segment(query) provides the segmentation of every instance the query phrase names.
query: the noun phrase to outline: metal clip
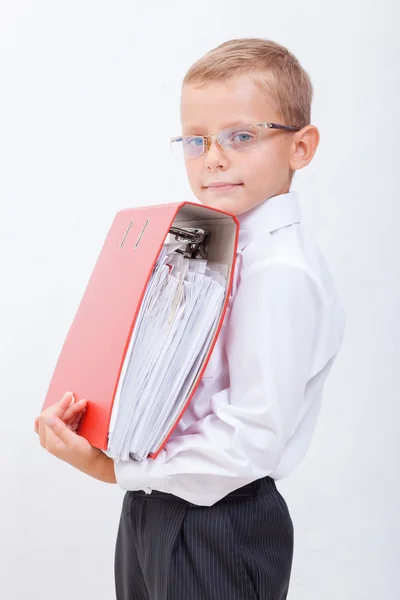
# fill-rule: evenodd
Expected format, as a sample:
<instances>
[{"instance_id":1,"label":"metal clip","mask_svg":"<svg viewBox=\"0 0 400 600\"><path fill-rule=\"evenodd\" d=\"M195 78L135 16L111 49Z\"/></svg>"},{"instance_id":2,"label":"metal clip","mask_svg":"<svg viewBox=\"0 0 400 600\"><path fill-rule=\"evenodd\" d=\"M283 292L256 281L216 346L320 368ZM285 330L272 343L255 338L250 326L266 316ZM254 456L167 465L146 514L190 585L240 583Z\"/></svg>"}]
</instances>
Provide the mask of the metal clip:
<instances>
[{"instance_id":1,"label":"metal clip","mask_svg":"<svg viewBox=\"0 0 400 600\"><path fill-rule=\"evenodd\" d=\"M169 232L175 236L175 240L188 242L185 250L177 250L178 253L182 254L187 258L192 258L207 259L209 238L210 232L206 230L194 228L188 228L184 229L176 227L171 227Z\"/></svg>"}]
</instances>

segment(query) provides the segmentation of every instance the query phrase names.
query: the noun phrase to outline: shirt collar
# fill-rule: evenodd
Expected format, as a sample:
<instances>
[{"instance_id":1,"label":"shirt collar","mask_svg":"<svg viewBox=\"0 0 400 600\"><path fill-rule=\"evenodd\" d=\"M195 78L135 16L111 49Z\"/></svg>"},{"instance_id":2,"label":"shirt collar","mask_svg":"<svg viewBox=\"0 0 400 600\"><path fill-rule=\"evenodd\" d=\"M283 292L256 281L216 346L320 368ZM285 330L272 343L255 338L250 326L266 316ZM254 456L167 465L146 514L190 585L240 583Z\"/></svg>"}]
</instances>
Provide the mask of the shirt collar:
<instances>
[{"instance_id":1,"label":"shirt collar","mask_svg":"<svg viewBox=\"0 0 400 600\"><path fill-rule=\"evenodd\" d=\"M239 249L242 250L255 238L264 233L271 232L289 225L300 222L300 210L297 192L289 192L287 193L272 197L262 203L254 208L238 216L240 222L239 241Z\"/></svg>"}]
</instances>

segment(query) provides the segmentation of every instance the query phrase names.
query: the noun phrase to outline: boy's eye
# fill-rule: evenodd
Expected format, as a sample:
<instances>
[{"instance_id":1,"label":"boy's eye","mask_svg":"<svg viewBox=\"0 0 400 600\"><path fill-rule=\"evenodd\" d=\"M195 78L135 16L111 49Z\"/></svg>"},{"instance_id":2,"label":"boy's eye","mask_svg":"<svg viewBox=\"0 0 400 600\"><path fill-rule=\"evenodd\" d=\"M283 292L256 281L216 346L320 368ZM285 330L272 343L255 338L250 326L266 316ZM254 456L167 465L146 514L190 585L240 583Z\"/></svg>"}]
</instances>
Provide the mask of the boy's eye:
<instances>
[{"instance_id":1,"label":"boy's eye","mask_svg":"<svg viewBox=\"0 0 400 600\"><path fill-rule=\"evenodd\" d=\"M237 145L246 144L253 141L255 137L254 133L249 131L237 131L232 134L232 135L230 139L231 143Z\"/></svg>"},{"instance_id":2,"label":"boy's eye","mask_svg":"<svg viewBox=\"0 0 400 600\"><path fill-rule=\"evenodd\" d=\"M189 137L184 137L183 140L184 145L197 147L201 147L203 144L203 138L200 136L195 137L191 137L187 136Z\"/></svg>"}]
</instances>

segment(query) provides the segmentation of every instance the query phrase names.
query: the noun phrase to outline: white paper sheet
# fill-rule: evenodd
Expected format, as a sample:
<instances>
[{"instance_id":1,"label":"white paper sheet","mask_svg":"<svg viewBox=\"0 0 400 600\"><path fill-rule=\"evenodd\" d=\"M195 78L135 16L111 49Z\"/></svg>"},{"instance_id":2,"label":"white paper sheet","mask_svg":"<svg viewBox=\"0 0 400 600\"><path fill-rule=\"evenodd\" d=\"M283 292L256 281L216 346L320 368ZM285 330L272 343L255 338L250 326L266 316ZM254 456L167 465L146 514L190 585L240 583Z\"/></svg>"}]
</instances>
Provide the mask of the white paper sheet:
<instances>
[{"instance_id":1,"label":"white paper sheet","mask_svg":"<svg viewBox=\"0 0 400 600\"><path fill-rule=\"evenodd\" d=\"M127 460L131 457L141 461L157 449L178 417L196 378L219 320L226 291L228 266L197 259L188 259L175 252L183 244L173 243L164 246L159 256L146 290L132 334L122 370L111 417L107 454L116 460Z\"/></svg>"}]
</instances>

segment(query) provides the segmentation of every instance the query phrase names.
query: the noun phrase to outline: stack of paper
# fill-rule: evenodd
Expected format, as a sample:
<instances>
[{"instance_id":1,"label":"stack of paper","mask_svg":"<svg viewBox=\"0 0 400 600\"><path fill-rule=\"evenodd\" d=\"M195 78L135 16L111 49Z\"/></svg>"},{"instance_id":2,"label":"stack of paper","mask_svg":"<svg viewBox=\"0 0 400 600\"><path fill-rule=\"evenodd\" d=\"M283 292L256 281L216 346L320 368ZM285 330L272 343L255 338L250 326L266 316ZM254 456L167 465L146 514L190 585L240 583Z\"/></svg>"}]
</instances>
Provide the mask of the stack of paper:
<instances>
[{"instance_id":1,"label":"stack of paper","mask_svg":"<svg viewBox=\"0 0 400 600\"><path fill-rule=\"evenodd\" d=\"M218 324L226 290L227 266L209 263L205 260L185 258L176 252L183 244L165 244L156 264L144 296L131 338L119 381L110 422L108 447L107 454L115 460L128 460L130 456L141 461L157 449L178 417L205 357L212 337Z\"/></svg>"}]
</instances>

